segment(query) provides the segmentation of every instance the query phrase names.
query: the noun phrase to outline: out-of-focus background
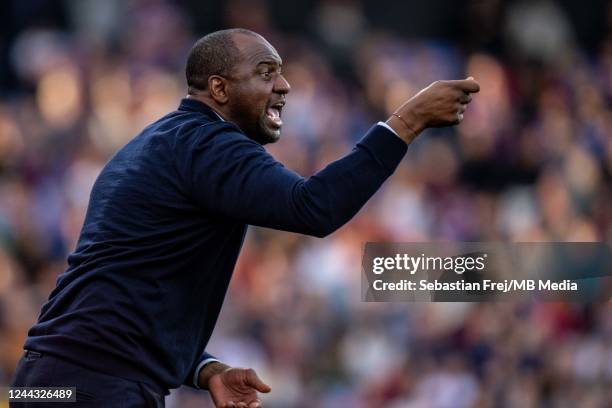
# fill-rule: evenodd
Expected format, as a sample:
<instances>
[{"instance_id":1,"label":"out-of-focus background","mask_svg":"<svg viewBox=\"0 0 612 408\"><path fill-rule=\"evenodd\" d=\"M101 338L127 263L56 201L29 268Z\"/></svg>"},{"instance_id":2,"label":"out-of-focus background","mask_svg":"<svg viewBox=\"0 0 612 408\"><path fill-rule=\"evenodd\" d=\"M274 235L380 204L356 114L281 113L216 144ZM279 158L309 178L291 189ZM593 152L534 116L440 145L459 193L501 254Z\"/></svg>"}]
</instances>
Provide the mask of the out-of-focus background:
<instances>
[{"instance_id":1,"label":"out-of-focus background","mask_svg":"<svg viewBox=\"0 0 612 408\"><path fill-rule=\"evenodd\" d=\"M233 0L227 2L143 0L6 0L0 3L0 385L9 384L25 337L76 243L93 181L111 155L150 122L176 107L186 90L182 72L186 55L195 39L219 28L246 27L265 35L284 58L284 71L292 86L283 118L285 124L281 141L268 149L277 159L306 177L347 151L375 121L386 118L402 101L434 80L474 76L482 86L459 128L427 131L410 148L404 163L354 220L327 239L321 239L251 227L209 351L231 364L254 367L274 390L264 401L268 407L612 407L612 307L608 304L541 303L374 304L360 302L360 253L363 241L610 241L612 237L612 4L604 0L455 1ZM168 407L209 407L208 394L181 388L168 398Z\"/></svg>"}]
</instances>

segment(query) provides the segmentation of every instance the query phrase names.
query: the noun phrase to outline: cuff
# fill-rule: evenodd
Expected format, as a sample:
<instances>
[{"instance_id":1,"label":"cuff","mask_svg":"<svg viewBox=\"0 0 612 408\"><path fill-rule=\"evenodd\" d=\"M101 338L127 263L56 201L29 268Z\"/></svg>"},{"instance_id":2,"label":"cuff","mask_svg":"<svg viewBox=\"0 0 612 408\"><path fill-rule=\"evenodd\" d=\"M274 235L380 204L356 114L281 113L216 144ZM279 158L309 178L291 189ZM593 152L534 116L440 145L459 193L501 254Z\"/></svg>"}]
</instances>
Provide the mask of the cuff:
<instances>
[{"instance_id":1,"label":"cuff","mask_svg":"<svg viewBox=\"0 0 612 408\"><path fill-rule=\"evenodd\" d=\"M377 124L370 129L366 134L358 143L358 145L368 150L381 165L390 173L394 171L401 161L407 151L408 145L392 130L388 126Z\"/></svg>"},{"instance_id":2,"label":"cuff","mask_svg":"<svg viewBox=\"0 0 612 408\"><path fill-rule=\"evenodd\" d=\"M385 122L381 121L380 120L377 124L377 125L382 126L386 128L395 134L398 138L400 137L395 130L391 127Z\"/></svg>"},{"instance_id":3,"label":"cuff","mask_svg":"<svg viewBox=\"0 0 612 408\"><path fill-rule=\"evenodd\" d=\"M193 380L193 385L194 385L196 389L201 389L201 388L198 383L199 374L202 368L206 365L212 362L219 362L219 360L211 357L212 358L207 358L200 362L197 366L194 373Z\"/></svg>"}]
</instances>

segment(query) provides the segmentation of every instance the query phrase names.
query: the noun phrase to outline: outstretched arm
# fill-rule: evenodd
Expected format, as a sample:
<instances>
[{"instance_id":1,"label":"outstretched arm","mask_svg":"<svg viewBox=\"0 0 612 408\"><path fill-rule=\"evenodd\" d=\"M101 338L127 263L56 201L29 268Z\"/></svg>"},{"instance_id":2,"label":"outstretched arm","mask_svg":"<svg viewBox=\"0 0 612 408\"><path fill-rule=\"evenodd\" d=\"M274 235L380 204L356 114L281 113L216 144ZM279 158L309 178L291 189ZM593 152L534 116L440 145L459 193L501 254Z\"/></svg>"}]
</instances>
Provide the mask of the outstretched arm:
<instances>
[{"instance_id":1,"label":"outstretched arm","mask_svg":"<svg viewBox=\"0 0 612 408\"><path fill-rule=\"evenodd\" d=\"M287 169L266 152L263 147L247 137L231 124L226 123L207 133L195 135L182 156L189 159L180 164L190 183L188 190L193 191L198 205L214 213L248 224L295 232L322 237L331 233L351 219L394 171L406 152L407 146L424 128L454 125L460 122L466 105L471 101L470 93L477 92L480 87L473 79L456 81L438 81L426 88L402 105L386 123L393 131L379 125L373 127L348 155L333 162L309 178L304 178Z\"/></svg>"}]
</instances>

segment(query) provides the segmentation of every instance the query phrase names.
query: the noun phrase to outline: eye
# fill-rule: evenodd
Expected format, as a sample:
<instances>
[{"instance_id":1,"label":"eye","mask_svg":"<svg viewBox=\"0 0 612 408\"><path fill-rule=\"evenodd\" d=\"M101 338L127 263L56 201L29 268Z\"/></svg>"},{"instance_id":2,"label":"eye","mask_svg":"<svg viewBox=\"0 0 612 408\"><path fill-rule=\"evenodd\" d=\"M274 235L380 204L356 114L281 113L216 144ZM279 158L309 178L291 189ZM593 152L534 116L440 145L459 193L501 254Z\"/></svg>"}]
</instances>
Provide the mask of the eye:
<instances>
[{"instance_id":1,"label":"eye","mask_svg":"<svg viewBox=\"0 0 612 408\"><path fill-rule=\"evenodd\" d=\"M272 75L270 71L266 71L259 74L266 80L270 80L272 77Z\"/></svg>"}]
</instances>

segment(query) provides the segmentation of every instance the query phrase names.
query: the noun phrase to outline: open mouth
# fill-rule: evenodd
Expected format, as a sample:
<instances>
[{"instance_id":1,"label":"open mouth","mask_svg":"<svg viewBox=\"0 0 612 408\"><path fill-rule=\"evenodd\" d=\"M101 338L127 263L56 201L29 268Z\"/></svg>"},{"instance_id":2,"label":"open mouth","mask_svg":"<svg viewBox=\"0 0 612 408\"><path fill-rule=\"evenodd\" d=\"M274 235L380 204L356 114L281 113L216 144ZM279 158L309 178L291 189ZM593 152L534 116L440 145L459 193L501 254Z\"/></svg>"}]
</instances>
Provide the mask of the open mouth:
<instances>
[{"instance_id":1,"label":"open mouth","mask_svg":"<svg viewBox=\"0 0 612 408\"><path fill-rule=\"evenodd\" d=\"M283 123L281 119L282 110L285 103L284 100L276 103L269 106L266 111L266 115L268 119L272 122L275 127L280 128Z\"/></svg>"}]
</instances>

